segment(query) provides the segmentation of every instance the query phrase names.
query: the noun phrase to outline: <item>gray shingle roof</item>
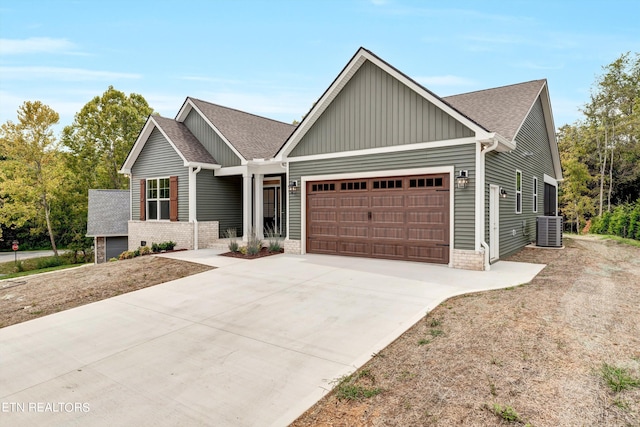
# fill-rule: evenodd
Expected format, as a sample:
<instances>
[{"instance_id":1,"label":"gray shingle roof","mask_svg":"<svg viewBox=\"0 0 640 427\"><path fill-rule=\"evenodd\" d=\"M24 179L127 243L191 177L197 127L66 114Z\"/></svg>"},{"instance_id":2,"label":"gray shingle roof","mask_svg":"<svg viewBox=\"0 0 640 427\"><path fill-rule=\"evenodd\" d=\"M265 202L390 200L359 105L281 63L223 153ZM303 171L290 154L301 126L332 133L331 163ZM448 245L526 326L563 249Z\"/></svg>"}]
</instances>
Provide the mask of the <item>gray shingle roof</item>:
<instances>
[{"instance_id":1,"label":"gray shingle roof","mask_svg":"<svg viewBox=\"0 0 640 427\"><path fill-rule=\"evenodd\" d=\"M546 81L545 79L516 84L441 98L446 102L487 130L492 132L496 132L510 141L512 141L539 93Z\"/></svg>"},{"instance_id":2,"label":"gray shingle roof","mask_svg":"<svg viewBox=\"0 0 640 427\"><path fill-rule=\"evenodd\" d=\"M188 162L204 163L213 164L217 164L217 162L213 157L183 123L156 115L151 117L173 143Z\"/></svg>"},{"instance_id":3,"label":"gray shingle roof","mask_svg":"<svg viewBox=\"0 0 640 427\"><path fill-rule=\"evenodd\" d=\"M100 236L124 236L128 235L128 222L130 215L130 190L103 190L89 189L88 208L87 236L91 237Z\"/></svg>"},{"instance_id":4,"label":"gray shingle roof","mask_svg":"<svg viewBox=\"0 0 640 427\"><path fill-rule=\"evenodd\" d=\"M272 158L294 130L296 126L244 112L235 109L224 107L194 98L189 98L196 106L235 148L245 159L250 160L257 158Z\"/></svg>"}]
</instances>

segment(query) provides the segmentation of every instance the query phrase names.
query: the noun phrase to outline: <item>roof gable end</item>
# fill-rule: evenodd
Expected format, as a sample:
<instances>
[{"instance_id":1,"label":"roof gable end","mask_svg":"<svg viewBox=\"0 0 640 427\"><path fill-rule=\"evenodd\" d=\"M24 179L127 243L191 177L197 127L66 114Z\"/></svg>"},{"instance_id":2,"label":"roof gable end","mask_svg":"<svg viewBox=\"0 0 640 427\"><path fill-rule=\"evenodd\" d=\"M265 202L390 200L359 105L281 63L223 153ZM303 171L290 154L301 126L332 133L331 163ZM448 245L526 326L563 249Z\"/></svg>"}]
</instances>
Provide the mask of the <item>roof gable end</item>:
<instances>
[{"instance_id":1,"label":"roof gable end","mask_svg":"<svg viewBox=\"0 0 640 427\"><path fill-rule=\"evenodd\" d=\"M320 117L365 62L369 61L396 79L453 118L476 133L476 137L480 139L487 139L492 135L479 124L457 110L445 101L365 48L360 48L304 118L279 151L276 158L280 160L288 156L304 136Z\"/></svg>"}]
</instances>

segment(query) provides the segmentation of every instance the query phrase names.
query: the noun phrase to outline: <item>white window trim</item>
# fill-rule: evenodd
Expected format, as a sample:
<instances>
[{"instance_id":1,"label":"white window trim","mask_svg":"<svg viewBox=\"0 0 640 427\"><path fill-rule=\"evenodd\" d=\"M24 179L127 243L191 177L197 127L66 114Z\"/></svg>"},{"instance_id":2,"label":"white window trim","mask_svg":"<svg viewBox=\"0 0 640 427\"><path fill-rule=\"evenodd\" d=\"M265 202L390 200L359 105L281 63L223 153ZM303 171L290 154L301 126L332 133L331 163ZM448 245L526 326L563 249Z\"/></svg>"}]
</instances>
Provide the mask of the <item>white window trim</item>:
<instances>
[{"instance_id":1,"label":"white window trim","mask_svg":"<svg viewBox=\"0 0 640 427\"><path fill-rule=\"evenodd\" d=\"M145 188L146 219L147 221L166 222L170 222L170 218L165 219L151 218L149 216L150 211L149 208L149 200L158 201L156 212L158 216L160 213L160 202L165 201L169 202L170 207L170 197L166 198L159 198L160 190L160 185L159 181L162 179L167 179L169 182L169 197L170 195L170 176L164 177L148 178L146 179ZM157 191L158 197L150 200L148 193L149 187L149 181L157 181Z\"/></svg>"},{"instance_id":2,"label":"white window trim","mask_svg":"<svg viewBox=\"0 0 640 427\"><path fill-rule=\"evenodd\" d=\"M538 211L538 179L535 175L532 180L533 184L533 196L532 194L533 202L533 213L537 213Z\"/></svg>"},{"instance_id":3,"label":"white window trim","mask_svg":"<svg viewBox=\"0 0 640 427\"><path fill-rule=\"evenodd\" d=\"M517 169L516 168L515 190L515 213L517 214L521 214L522 212L522 171ZM520 189L518 189L518 177L521 179L519 179L520 185ZM520 201L519 205L518 203L518 198Z\"/></svg>"}]
</instances>

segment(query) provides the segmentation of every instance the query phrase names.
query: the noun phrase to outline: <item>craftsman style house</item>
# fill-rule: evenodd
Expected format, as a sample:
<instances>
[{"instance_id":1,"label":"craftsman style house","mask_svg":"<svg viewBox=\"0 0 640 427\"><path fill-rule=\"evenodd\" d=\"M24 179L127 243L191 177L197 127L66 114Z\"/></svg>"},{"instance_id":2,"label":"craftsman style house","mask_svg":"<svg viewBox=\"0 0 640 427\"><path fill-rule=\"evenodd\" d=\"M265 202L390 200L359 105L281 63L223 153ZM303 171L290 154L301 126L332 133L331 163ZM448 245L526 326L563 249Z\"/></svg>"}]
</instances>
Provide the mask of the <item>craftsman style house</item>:
<instances>
[{"instance_id":1,"label":"craftsman style house","mask_svg":"<svg viewBox=\"0 0 640 427\"><path fill-rule=\"evenodd\" d=\"M536 216L556 216L558 183L562 176L546 79L440 98L369 51L361 47L297 127L188 97L174 119L150 116L121 170L131 179L131 218L128 231L130 249L144 242L176 241L181 248L205 248L234 228L245 240L250 231L261 235L268 229L282 235L286 252L331 254L441 263L454 267L481 270L536 239Z\"/></svg>"}]
</instances>

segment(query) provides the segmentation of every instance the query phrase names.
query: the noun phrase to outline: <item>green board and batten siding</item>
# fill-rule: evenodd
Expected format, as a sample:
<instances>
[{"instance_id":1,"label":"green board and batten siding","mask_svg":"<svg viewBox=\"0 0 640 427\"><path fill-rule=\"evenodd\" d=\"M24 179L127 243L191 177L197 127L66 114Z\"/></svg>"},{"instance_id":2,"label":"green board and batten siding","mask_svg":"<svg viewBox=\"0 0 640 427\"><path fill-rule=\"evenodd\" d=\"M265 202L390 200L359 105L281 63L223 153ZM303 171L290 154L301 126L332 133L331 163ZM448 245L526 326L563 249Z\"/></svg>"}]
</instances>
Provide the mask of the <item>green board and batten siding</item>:
<instances>
[{"instance_id":1,"label":"green board and batten siding","mask_svg":"<svg viewBox=\"0 0 640 427\"><path fill-rule=\"evenodd\" d=\"M451 184L451 191L454 191L454 248L474 250L475 192L475 161L476 143L470 143L462 145L379 154L373 154L321 160L295 162L291 162L289 166L290 179L299 181L302 176L380 171L432 167L453 166L455 170L468 169L470 176L469 185L464 189L455 189L455 179ZM290 211L290 219L289 238L297 240L301 239L301 197L299 193L290 197L289 207Z\"/></svg>"},{"instance_id":2,"label":"green board and batten siding","mask_svg":"<svg viewBox=\"0 0 640 427\"><path fill-rule=\"evenodd\" d=\"M439 141L475 136L471 130L392 76L367 60L354 75L292 151L290 157L330 153L433 141Z\"/></svg>"},{"instance_id":3,"label":"green board and batten siding","mask_svg":"<svg viewBox=\"0 0 640 427\"><path fill-rule=\"evenodd\" d=\"M191 110L184 121L185 125L191 132L202 144L205 148L214 158L218 163L224 167L233 166L240 166L241 160L233 151L200 115L197 111Z\"/></svg>"},{"instance_id":4,"label":"green board and batten siding","mask_svg":"<svg viewBox=\"0 0 640 427\"><path fill-rule=\"evenodd\" d=\"M507 192L509 196L505 199L500 199L500 207L499 211L500 219L500 257L504 257L515 252L536 239L536 217L544 215L544 174L556 178L554 170L548 136L541 102L539 97L515 138L517 146L515 151L502 153L491 152L486 155L485 232L487 243L491 245L489 229L489 184L502 186ZM516 168L522 172L522 214L516 214ZM537 213L533 211L533 176L538 177L538 206ZM524 153L533 153L530 156Z\"/></svg>"},{"instance_id":5,"label":"green board and batten siding","mask_svg":"<svg viewBox=\"0 0 640 427\"><path fill-rule=\"evenodd\" d=\"M242 176L215 177L212 171L207 170L203 170L197 174L197 204L196 209L198 221L219 221L219 237L227 237L225 234L228 228L235 228L238 236L243 236L243 231L242 180Z\"/></svg>"},{"instance_id":6,"label":"green board and batten siding","mask_svg":"<svg viewBox=\"0 0 640 427\"><path fill-rule=\"evenodd\" d=\"M158 129L154 129L151 133L145 145L132 168L132 220L138 220L139 216L140 190L139 192L140 179L153 178L163 178L173 176L178 176L178 211L179 221L188 221L188 168L184 167L184 162L160 132Z\"/></svg>"}]
</instances>

